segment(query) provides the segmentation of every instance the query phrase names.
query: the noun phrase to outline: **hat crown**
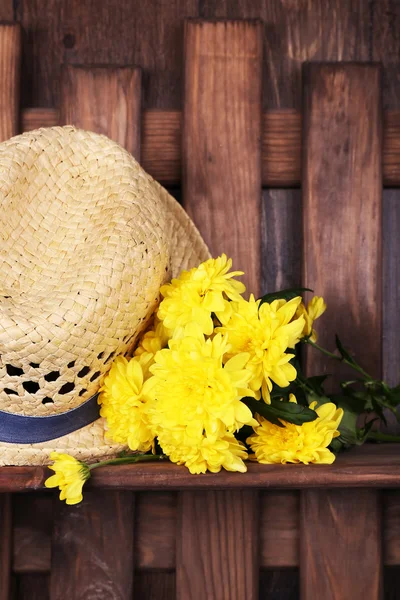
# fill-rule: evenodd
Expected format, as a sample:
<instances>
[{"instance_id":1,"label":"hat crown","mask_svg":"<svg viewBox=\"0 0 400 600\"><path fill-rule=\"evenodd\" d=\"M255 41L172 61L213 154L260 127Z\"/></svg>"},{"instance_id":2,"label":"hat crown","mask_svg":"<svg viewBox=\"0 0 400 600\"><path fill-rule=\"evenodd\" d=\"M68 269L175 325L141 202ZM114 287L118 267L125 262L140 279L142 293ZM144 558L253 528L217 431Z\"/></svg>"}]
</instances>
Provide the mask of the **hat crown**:
<instances>
[{"instance_id":1,"label":"hat crown","mask_svg":"<svg viewBox=\"0 0 400 600\"><path fill-rule=\"evenodd\" d=\"M68 127L39 130L18 136L0 145L0 337L0 409L19 414L38 415L62 413L81 404L98 390L102 377L110 367L114 356L127 353L156 307L160 287L170 273L169 216L155 183L126 151L106 137Z\"/></svg>"}]
</instances>

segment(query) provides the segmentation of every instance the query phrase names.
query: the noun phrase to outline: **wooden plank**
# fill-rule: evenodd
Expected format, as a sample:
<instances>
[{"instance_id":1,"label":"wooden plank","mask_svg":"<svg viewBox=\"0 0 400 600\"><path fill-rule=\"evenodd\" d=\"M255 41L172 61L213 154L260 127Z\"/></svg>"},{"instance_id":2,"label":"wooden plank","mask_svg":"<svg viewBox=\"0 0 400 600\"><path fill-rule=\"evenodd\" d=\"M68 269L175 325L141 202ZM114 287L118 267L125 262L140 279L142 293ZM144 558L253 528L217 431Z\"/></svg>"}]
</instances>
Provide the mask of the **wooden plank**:
<instances>
[{"instance_id":1,"label":"wooden plank","mask_svg":"<svg viewBox=\"0 0 400 600\"><path fill-rule=\"evenodd\" d=\"M11 577L12 538L12 498L10 494L0 494L0 529L1 533L0 554L0 600L9 600L10 595Z\"/></svg>"},{"instance_id":2,"label":"wooden plank","mask_svg":"<svg viewBox=\"0 0 400 600\"><path fill-rule=\"evenodd\" d=\"M137 596L140 600L175 600L176 597L175 592L176 587L175 582L175 573L172 571L140 571L135 573L135 588Z\"/></svg>"},{"instance_id":3,"label":"wooden plank","mask_svg":"<svg viewBox=\"0 0 400 600\"><path fill-rule=\"evenodd\" d=\"M394 566L395 565L400 565L400 490L395 490L391 491L386 491L383 496L384 516L383 526L384 530L384 561L386 565Z\"/></svg>"},{"instance_id":4,"label":"wooden plank","mask_svg":"<svg viewBox=\"0 0 400 600\"><path fill-rule=\"evenodd\" d=\"M299 600L299 576L298 569L294 568L275 570L267 569L262 569L260 573L260 591L259 600ZM277 546L277 553L280 552L279 546Z\"/></svg>"},{"instance_id":5,"label":"wooden plank","mask_svg":"<svg viewBox=\"0 0 400 600\"><path fill-rule=\"evenodd\" d=\"M284 492L272 491L270 492L262 492L260 496L260 542L261 550L260 563L263 568L282 568L299 566L299 495L295 492Z\"/></svg>"},{"instance_id":6,"label":"wooden plank","mask_svg":"<svg viewBox=\"0 0 400 600\"><path fill-rule=\"evenodd\" d=\"M53 518L53 502L50 494L37 493L15 495L13 500L14 512L13 543L13 571L20 573L46 573L50 571L51 555L51 541Z\"/></svg>"},{"instance_id":7,"label":"wooden plank","mask_svg":"<svg viewBox=\"0 0 400 600\"><path fill-rule=\"evenodd\" d=\"M185 32L185 96L183 132L183 186L185 207L196 223L214 255L224 252L233 259L233 266L246 272L245 280L249 290L258 295L260 281L260 206L261 180L260 163L261 159L259 139L261 128L261 68L262 60L261 27L259 23L237 22L199 22L187 22Z\"/></svg>"},{"instance_id":8,"label":"wooden plank","mask_svg":"<svg viewBox=\"0 0 400 600\"><path fill-rule=\"evenodd\" d=\"M332 347L334 334L338 333L343 342L356 356L365 370L375 377L381 376L381 151L380 71L376 65L338 64L309 64L305 71L303 193L304 219L304 283L325 298L330 309L330 317L317 328L321 346ZM328 600L351 597L355 600L378 599L382 593L381 512L378 493L372 490L359 491L341 490L302 491L300 519L300 575L302 596L305 600L320 597ZM316 352L307 352L305 365L307 374L328 372L337 377L344 375L343 371ZM332 551L333 538L341 540L336 549ZM343 310L349 316L343 319Z\"/></svg>"},{"instance_id":9,"label":"wooden plank","mask_svg":"<svg viewBox=\"0 0 400 600\"><path fill-rule=\"evenodd\" d=\"M301 228L301 190L270 190L263 190L262 217L262 246L264 259L261 264L261 294L273 291L295 287L301 284L302 233Z\"/></svg>"},{"instance_id":10,"label":"wooden plank","mask_svg":"<svg viewBox=\"0 0 400 600\"><path fill-rule=\"evenodd\" d=\"M333 65L310 64L305 71L304 124L304 182L303 191L304 213L304 284L326 299L330 319L322 319L318 326L320 344L331 349L334 345L334 333L338 334L366 371L375 377L381 377L381 226L382 198L380 72L376 65L339 64ZM342 372L337 363L328 362L322 354L314 351L306 354L306 371L320 374L326 371L337 377Z\"/></svg>"},{"instance_id":11,"label":"wooden plank","mask_svg":"<svg viewBox=\"0 0 400 600\"><path fill-rule=\"evenodd\" d=\"M248 472L244 474L232 473L224 471L218 474L192 475L186 469L168 462L149 464L123 465L116 467L104 467L95 471L86 489L94 488L151 491L167 491L191 489L255 489L259 488L270 489L293 489L326 487L333 488L345 487L356 488L368 487L373 488L393 488L400 487L400 455L397 444L368 444L362 447L340 454L333 465L270 465L248 464ZM2 467L0 471L0 493L44 489L44 481L51 473L44 467Z\"/></svg>"},{"instance_id":12,"label":"wooden plank","mask_svg":"<svg viewBox=\"0 0 400 600\"><path fill-rule=\"evenodd\" d=\"M0 142L6 140L16 134L18 130L19 112L19 99L21 48L21 29L19 24L3 24L0 24L0 75L1 79L0 96Z\"/></svg>"},{"instance_id":13,"label":"wooden plank","mask_svg":"<svg viewBox=\"0 0 400 600\"><path fill-rule=\"evenodd\" d=\"M126 492L103 492L86 492L84 500L80 505L70 507L56 499L52 551L52 558L50 582L50 600L63 600L67 598L107 598L111 600L132 600L133 572L133 519L134 505L132 493Z\"/></svg>"},{"instance_id":14,"label":"wooden plank","mask_svg":"<svg viewBox=\"0 0 400 600\"><path fill-rule=\"evenodd\" d=\"M382 63L383 67L383 103L385 108L395 109L399 109L400 81L400 76L398 67L399 63L400 43L400 7L398 3L392 0L372 0L370 8L371 14L371 24L370 28L371 36L371 59Z\"/></svg>"},{"instance_id":15,"label":"wooden plank","mask_svg":"<svg viewBox=\"0 0 400 600\"><path fill-rule=\"evenodd\" d=\"M99 2L95 0L47 0L21 0L17 5L17 18L27 33L24 48L23 85L23 105L57 107L60 100L60 65L66 64L126 65L134 64L142 68L146 75L145 95L144 100L147 107L180 108L181 100L183 20L188 17L196 17L198 13L198 0L172 0L154 3L141 0L120 0L111 6L109 2ZM93 28L94 15L97 24Z\"/></svg>"},{"instance_id":16,"label":"wooden plank","mask_svg":"<svg viewBox=\"0 0 400 600\"><path fill-rule=\"evenodd\" d=\"M62 86L61 122L65 124L71 124L83 129L105 134L125 148L138 159L140 154L140 141L141 137L139 128L141 123L141 71L134 67L77 67L69 66L63 71Z\"/></svg>"},{"instance_id":17,"label":"wooden plank","mask_svg":"<svg viewBox=\"0 0 400 600\"><path fill-rule=\"evenodd\" d=\"M254 600L258 597L258 548L256 543L258 527L258 498L253 492L218 491L214 492L186 492L182 494L178 513L179 517L177 555L177 600Z\"/></svg>"},{"instance_id":18,"label":"wooden plank","mask_svg":"<svg viewBox=\"0 0 400 600\"><path fill-rule=\"evenodd\" d=\"M261 24L253 22L213 22L191 21L185 25L185 96L184 100L182 164L184 205L195 221L214 255L224 252L232 257L235 268L245 270L248 289L257 295L259 290L260 237L261 155L259 139L261 131L261 73L262 59ZM254 492L231 492L182 493L179 514L177 557L177 598L181 600L232 600L244 598L254 600L258 595L258 494Z\"/></svg>"},{"instance_id":19,"label":"wooden plank","mask_svg":"<svg viewBox=\"0 0 400 600\"><path fill-rule=\"evenodd\" d=\"M135 565L137 569L174 569L176 562L175 543L176 545L177 495L173 493L157 492L147 492L136 495L136 508L135 539L136 543L135 554Z\"/></svg>"},{"instance_id":20,"label":"wooden plank","mask_svg":"<svg viewBox=\"0 0 400 600\"><path fill-rule=\"evenodd\" d=\"M347 597L356 600L379 600L382 596L382 553L380 537L381 533L381 509L379 492L371 490L354 491L345 489L337 490L303 491L301 495L300 530L300 567L301 599L312 600L319 598L326 600L342 600Z\"/></svg>"},{"instance_id":21,"label":"wooden plank","mask_svg":"<svg viewBox=\"0 0 400 600\"><path fill-rule=\"evenodd\" d=\"M15 600L50 600L49 575L34 573L36 574L28 574L20 575L17 579L16 591L15 596Z\"/></svg>"},{"instance_id":22,"label":"wooden plank","mask_svg":"<svg viewBox=\"0 0 400 600\"><path fill-rule=\"evenodd\" d=\"M68 597L76 598L94 595L122 600L132 598L134 561L133 557L134 515L134 499L131 493L115 491L99 494L87 493L83 504L73 507L58 506L55 518L50 587L52 600ZM62 88L61 121L66 119L84 129L90 129L100 133L107 133L136 153L139 159L140 141L140 108L141 104L140 79L137 69L101 68L91 75L87 69L75 69L70 67L66 73Z\"/></svg>"},{"instance_id":23,"label":"wooden plank","mask_svg":"<svg viewBox=\"0 0 400 600\"><path fill-rule=\"evenodd\" d=\"M0 4L0 20L3 21L13 21L14 19L14 4L13 0L3 0Z\"/></svg>"}]
</instances>

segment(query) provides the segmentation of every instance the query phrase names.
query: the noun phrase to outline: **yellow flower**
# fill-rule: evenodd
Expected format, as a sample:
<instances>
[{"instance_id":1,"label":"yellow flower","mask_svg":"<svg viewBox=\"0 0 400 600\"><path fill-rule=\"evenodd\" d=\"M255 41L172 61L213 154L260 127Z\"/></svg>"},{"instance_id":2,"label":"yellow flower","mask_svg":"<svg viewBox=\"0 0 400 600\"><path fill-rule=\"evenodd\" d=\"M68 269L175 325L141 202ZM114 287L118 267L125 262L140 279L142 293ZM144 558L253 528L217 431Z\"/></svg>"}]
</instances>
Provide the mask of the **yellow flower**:
<instances>
[{"instance_id":1,"label":"yellow flower","mask_svg":"<svg viewBox=\"0 0 400 600\"><path fill-rule=\"evenodd\" d=\"M149 369L154 362L154 358L156 353L167 346L169 336L162 322L160 322L156 318L153 328L144 333L134 353L142 367L144 378L146 379L151 375Z\"/></svg>"},{"instance_id":2,"label":"yellow flower","mask_svg":"<svg viewBox=\"0 0 400 600\"><path fill-rule=\"evenodd\" d=\"M251 371L252 378L248 386L255 392L262 390L264 401L269 403L272 386L272 381L281 387L285 387L297 377L296 368L288 362L293 358L293 353L285 351L289 348L293 348L299 340L304 327L304 316L293 318L301 301L300 296L289 301L281 300L276 300L270 304L264 302L260 307L260 300L256 301L252 294L248 302L243 299L237 302L232 302L232 312L222 321L223 325L215 330L227 334L230 348L226 355L228 359L240 353L248 353L250 359L245 368Z\"/></svg>"},{"instance_id":3,"label":"yellow flower","mask_svg":"<svg viewBox=\"0 0 400 600\"><path fill-rule=\"evenodd\" d=\"M310 341L315 342L317 341L317 336L316 332L313 328L313 322L321 316L325 311L327 307L325 302L322 297L315 296L308 304L307 309L302 302L299 306L296 312L296 317L304 316L305 321L305 325L302 333L302 337L306 337L310 339Z\"/></svg>"},{"instance_id":4,"label":"yellow flower","mask_svg":"<svg viewBox=\"0 0 400 600\"><path fill-rule=\"evenodd\" d=\"M99 401L101 405L100 415L107 420L108 434L113 441L129 445L130 450L145 452L149 451L154 445L154 434L151 428L148 415L148 390L150 385L148 381L143 383L143 371L138 358L128 360L120 355L114 362L102 385Z\"/></svg>"},{"instance_id":5,"label":"yellow flower","mask_svg":"<svg viewBox=\"0 0 400 600\"><path fill-rule=\"evenodd\" d=\"M190 438L201 440L203 435L212 436L219 436L227 431L231 433L239 429L245 424L255 424L250 409L239 400L246 395L254 395L247 386L252 374L243 368L248 359L248 355L242 354L234 357L223 366L223 358L227 348L227 343L220 334L206 341L198 328L193 325L190 332L191 336L170 340L168 349L161 350L155 357L155 363L150 369L154 376L151 380L152 384L152 394L155 399L151 412L152 423L158 436L164 431L184 431Z\"/></svg>"},{"instance_id":6,"label":"yellow flower","mask_svg":"<svg viewBox=\"0 0 400 600\"><path fill-rule=\"evenodd\" d=\"M339 435L338 427L343 416L343 410L332 403L326 403L316 408L317 403L313 402L309 407L317 411L318 417L315 421L306 423L301 426L285 423L283 428L273 424L262 417L257 416L259 424L254 430L253 434L246 440L255 454L250 457L263 464L286 463L301 463L308 464L312 463L329 464L334 463L335 455L327 448L333 439ZM295 401L293 394L290 401Z\"/></svg>"},{"instance_id":7,"label":"yellow flower","mask_svg":"<svg viewBox=\"0 0 400 600\"><path fill-rule=\"evenodd\" d=\"M45 486L48 488L60 487L60 500L66 500L66 504L71 505L81 502L83 498L82 492L82 488L85 482L90 476L90 470L88 465L79 461L70 455L53 452L49 455L54 464L48 467L56 473L45 481Z\"/></svg>"},{"instance_id":8,"label":"yellow flower","mask_svg":"<svg viewBox=\"0 0 400 600\"><path fill-rule=\"evenodd\" d=\"M173 279L171 283L162 286L161 294L164 298L160 304L157 315L171 333L191 322L197 323L204 334L211 335L213 331L212 313L223 313L226 309L229 300L238 300L246 287L240 282L232 278L244 274L239 271L228 272L233 262L223 253L219 258L207 260L198 267L187 271L183 271L178 279Z\"/></svg>"},{"instance_id":9,"label":"yellow flower","mask_svg":"<svg viewBox=\"0 0 400 600\"><path fill-rule=\"evenodd\" d=\"M230 471L246 472L247 468L243 461L247 459L248 455L244 444L240 442L230 433L226 433L220 436L203 435L198 438L191 438L185 433L184 429L168 431L163 429L160 432L158 439L163 452L168 455L171 461L180 465L185 465L192 474L204 473L208 470L214 473L218 472L223 468Z\"/></svg>"}]
</instances>

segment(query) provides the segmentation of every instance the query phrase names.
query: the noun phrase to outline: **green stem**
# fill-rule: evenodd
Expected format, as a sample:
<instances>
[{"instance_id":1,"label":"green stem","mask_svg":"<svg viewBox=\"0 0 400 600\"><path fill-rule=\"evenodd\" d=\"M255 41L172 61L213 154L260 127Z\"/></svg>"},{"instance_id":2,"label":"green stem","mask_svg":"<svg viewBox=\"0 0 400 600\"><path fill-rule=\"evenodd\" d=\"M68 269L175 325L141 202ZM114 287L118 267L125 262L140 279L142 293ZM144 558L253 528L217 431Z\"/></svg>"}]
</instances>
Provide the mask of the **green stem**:
<instances>
[{"instance_id":1,"label":"green stem","mask_svg":"<svg viewBox=\"0 0 400 600\"><path fill-rule=\"evenodd\" d=\"M353 363L349 361L343 357L337 355L329 351L308 339L304 341L327 356L340 362L343 362L361 374L369 381L374 381L372 377L358 365Z\"/></svg>"},{"instance_id":2,"label":"green stem","mask_svg":"<svg viewBox=\"0 0 400 600\"><path fill-rule=\"evenodd\" d=\"M150 455L138 454L119 458L111 459L88 465L90 470L103 466L108 465L125 464L142 462L157 461L165 459L167 457L164 455Z\"/></svg>"},{"instance_id":3,"label":"green stem","mask_svg":"<svg viewBox=\"0 0 400 600\"><path fill-rule=\"evenodd\" d=\"M385 442L400 442L400 436L381 433L382 432L370 432L368 435L368 439Z\"/></svg>"}]
</instances>

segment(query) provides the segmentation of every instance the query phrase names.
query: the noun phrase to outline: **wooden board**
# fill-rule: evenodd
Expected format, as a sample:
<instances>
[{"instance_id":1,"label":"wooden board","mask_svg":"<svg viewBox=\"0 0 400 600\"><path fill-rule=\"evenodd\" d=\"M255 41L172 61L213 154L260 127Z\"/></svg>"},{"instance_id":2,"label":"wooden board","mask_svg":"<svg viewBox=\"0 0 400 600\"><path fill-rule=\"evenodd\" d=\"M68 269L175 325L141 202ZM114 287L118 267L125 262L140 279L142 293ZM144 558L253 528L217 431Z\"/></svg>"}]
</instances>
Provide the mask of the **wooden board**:
<instances>
[{"instance_id":1,"label":"wooden board","mask_svg":"<svg viewBox=\"0 0 400 600\"><path fill-rule=\"evenodd\" d=\"M178 513L179 517L177 551L177 600L258 600L258 506L257 497L253 492L217 491L215 492L186 492L182 494Z\"/></svg>"},{"instance_id":2,"label":"wooden board","mask_svg":"<svg viewBox=\"0 0 400 600\"><path fill-rule=\"evenodd\" d=\"M134 507L132 494L128 492L86 492L84 501L80 505L69 507L57 499L55 508L50 587L50 600L64 600L68 598L106 598L110 600L131 600L133 583L133 552L134 542L133 511Z\"/></svg>"},{"instance_id":3,"label":"wooden board","mask_svg":"<svg viewBox=\"0 0 400 600\"><path fill-rule=\"evenodd\" d=\"M319 343L323 346L333 350L335 332L339 335L344 345L354 354L365 370L375 377L381 377L381 223L382 201L380 76L379 67L373 65L339 64L333 65L310 64L305 71L303 150L304 180L303 192L304 214L304 284L326 299L330 316L318 322ZM336 363L328 362L321 353L309 351L306 356L307 373L329 373L337 377L343 372Z\"/></svg>"},{"instance_id":4,"label":"wooden board","mask_svg":"<svg viewBox=\"0 0 400 600\"><path fill-rule=\"evenodd\" d=\"M135 157L139 160L141 135L139 130L141 123L141 71L133 67L70 67L64 70L62 80L62 99L60 119L63 124L72 124L80 128L104 134L124 147Z\"/></svg>"},{"instance_id":5,"label":"wooden board","mask_svg":"<svg viewBox=\"0 0 400 600\"><path fill-rule=\"evenodd\" d=\"M305 71L303 130L304 284L326 298L330 317L318 324L319 344L332 349L335 332L358 359L365 370L375 377L381 377L381 176L381 117L379 68L373 65L341 64L310 64ZM300 573L302 598L311 600L317 597L332 600L350 597L355 600L380 599L382 593L381 516L378 493L371 490L359 491L341 490L313 491L302 491L300 526ZM338 377L346 373L322 355L310 349L306 354L306 374L329 372ZM334 538L340 541L340 551L332 553L329 549Z\"/></svg>"},{"instance_id":6,"label":"wooden board","mask_svg":"<svg viewBox=\"0 0 400 600\"><path fill-rule=\"evenodd\" d=\"M320 490L316 492L312 490L301 492L300 532L300 565L301 599L312 600L319 598L326 600L341 600L348 598L355 600L379 600L382 596L381 507L378 491L370 490L355 491L349 490Z\"/></svg>"},{"instance_id":7,"label":"wooden board","mask_svg":"<svg viewBox=\"0 0 400 600\"><path fill-rule=\"evenodd\" d=\"M106 65L137 65L143 69L145 82L144 97L146 107L179 108L181 104L182 86L182 61L183 19L198 15L198 0L173 0L166 2L144 2L140 0L120 0L113 4L108 0L100 2L96 0L45 0L21 0L17 5L17 16L26 32L23 67L23 106L40 106L57 107L60 101L60 68L61 64Z\"/></svg>"},{"instance_id":8,"label":"wooden board","mask_svg":"<svg viewBox=\"0 0 400 600\"><path fill-rule=\"evenodd\" d=\"M19 24L0 24L0 75L1 79L0 96L0 142L8 139L17 133L19 124L19 97L20 75L21 49L21 30Z\"/></svg>"},{"instance_id":9,"label":"wooden board","mask_svg":"<svg viewBox=\"0 0 400 600\"><path fill-rule=\"evenodd\" d=\"M12 507L11 500L12 498L10 494L0 494L0 529L2 533L1 535L0 552L0 600L9 600L10 593L11 577L12 538Z\"/></svg>"},{"instance_id":10,"label":"wooden board","mask_svg":"<svg viewBox=\"0 0 400 600\"><path fill-rule=\"evenodd\" d=\"M223 252L233 259L234 268L246 271L244 279L250 291L257 296L260 282L260 206L261 182L259 133L261 129L261 68L262 60L261 27L258 23L237 22L231 23L187 22L185 33L185 94L183 136L183 187L185 207L201 231L206 242L215 256Z\"/></svg>"},{"instance_id":11,"label":"wooden board","mask_svg":"<svg viewBox=\"0 0 400 600\"><path fill-rule=\"evenodd\" d=\"M51 555L51 541L53 521L53 499L51 494L35 493L13 495L13 561L12 568L14 572L23 573L50 573Z\"/></svg>"},{"instance_id":12,"label":"wooden board","mask_svg":"<svg viewBox=\"0 0 400 600\"><path fill-rule=\"evenodd\" d=\"M154 492L137 494L135 532L136 530L135 565L137 569L157 569L162 570L174 569L176 564L176 554L175 549L177 533L177 505L178 499L176 493Z\"/></svg>"},{"instance_id":13,"label":"wooden board","mask_svg":"<svg viewBox=\"0 0 400 600\"><path fill-rule=\"evenodd\" d=\"M388 565L400 565L400 490L395 490L391 491L386 491L383 497L384 518L383 521L383 533L384 541L383 546L385 554L384 555L384 562Z\"/></svg>"}]
</instances>

